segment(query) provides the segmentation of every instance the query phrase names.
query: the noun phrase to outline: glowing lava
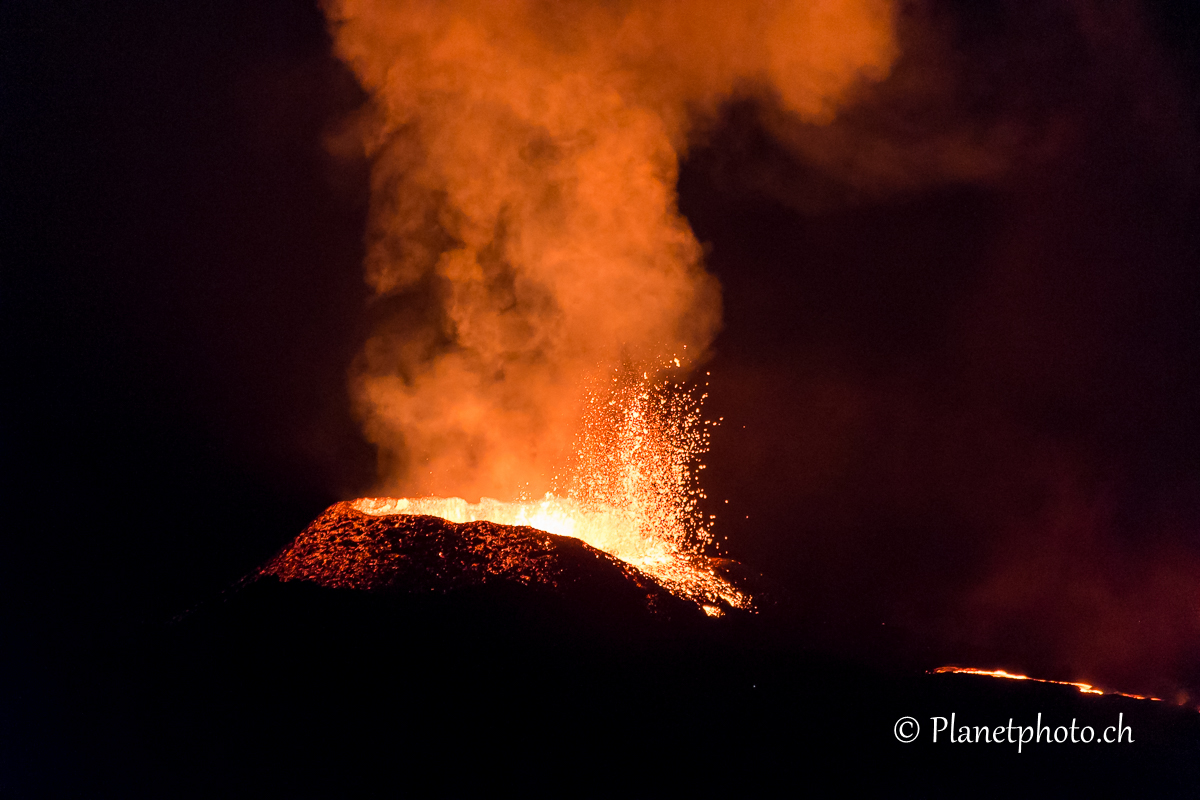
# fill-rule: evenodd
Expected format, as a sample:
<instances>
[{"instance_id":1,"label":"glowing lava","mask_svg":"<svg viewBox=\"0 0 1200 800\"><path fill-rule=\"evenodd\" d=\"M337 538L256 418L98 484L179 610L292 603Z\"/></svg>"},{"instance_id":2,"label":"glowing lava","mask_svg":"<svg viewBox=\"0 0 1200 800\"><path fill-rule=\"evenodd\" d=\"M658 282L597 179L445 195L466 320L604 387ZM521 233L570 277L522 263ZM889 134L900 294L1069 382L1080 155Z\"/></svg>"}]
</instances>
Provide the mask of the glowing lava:
<instances>
[{"instance_id":1,"label":"glowing lava","mask_svg":"<svg viewBox=\"0 0 1200 800\"><path fill-rule=\"evenodd\" d=\"M691 465L707 450L709 422L702 421L699 412L704 395L697 399L678 384L628 370L604 386L588 390L583 428L576 441L563 496L548 492L542 499L505 502L485 497L475 504L459 498L362 498L351 503L354 509L372 516L399 514L436 516L455 523L486 521L505 525L524 526L582 541L643 571L675 595L695 601L711 616L721 616L720 601L734 608L748 609L752 599L714 571L713 561L702 555L703 546L710 543L712 518L704 519L697 502L704 497Z\"/></svg>"},{"instance_id":2,"label":"glowing lava","mask_svg":"<svg viewBox=\"0 0 1200 800\"><path fill-rule=\"evenodd\" d=\"M735 608L749 609L751 598L718 574L707 559L697 552L686 550L670 539L656 536L629 508L587 508L570 499L548 495L540 501L507 503L485 498L475 505L458 498L362 498L349 504L356 510L372 516L399 514L435 516L456 523L484 521L505 525L526 526L554 534L578 539L635 567L653 578L671 593L697 602L709 616L721 616L722 612L717 603L722 601Z\"/></svg>"},{"instance_id":3,"label":"glowing lava","mask_svg":"<svg viewBox=\"0 0 1200 800\"><path fill-rule=\"evenodd\" d=\"M1161 698L1101 689L1087 683L1037 678L1019 674L1010 673L1004 670L985 670L974 668L944 666L933 670L933 674L967 674L1015 680L1025 680L1043 683L1070 686L1077 688L1081 693L1101 695L1113 695L1142 700L1163 701Z\"/></svg>"}]
</instances>

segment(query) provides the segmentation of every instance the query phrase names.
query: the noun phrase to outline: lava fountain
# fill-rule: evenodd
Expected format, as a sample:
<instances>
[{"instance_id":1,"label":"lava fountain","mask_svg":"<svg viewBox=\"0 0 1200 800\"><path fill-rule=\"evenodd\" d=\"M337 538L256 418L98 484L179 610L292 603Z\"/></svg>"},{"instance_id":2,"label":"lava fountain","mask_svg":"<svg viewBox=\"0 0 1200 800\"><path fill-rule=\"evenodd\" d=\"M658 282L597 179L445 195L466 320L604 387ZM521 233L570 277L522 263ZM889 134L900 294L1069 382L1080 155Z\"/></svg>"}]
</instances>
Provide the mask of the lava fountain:
<instances>
[{"instance_id":1,"label":"lava fountain","mask_svg":"<svg viewBox=\"0 0 1200 800\"><path fill-rule=\"evenodd\" d=\"M598 386L587 392L586 411L566 475L555 481L561 488L538 498L507 502L485 497L475 504L457 497L360 498L349 505L357 511L374 516L399 514L433 516L458 524L483 521L512 526L526 526L545 532L577 539L646 573L674 595L695 601L711 616L721 615L721 603L740 609L751 608L751 597L720 576L702 550L712 542L712 515L705 519L698 502L705 498L696 474L705 467L697 461L708 449L710 421L702 420L700 409L706 394L697 398L678 383L627 370L602 389Z\"/></svg>"}]
</instances>

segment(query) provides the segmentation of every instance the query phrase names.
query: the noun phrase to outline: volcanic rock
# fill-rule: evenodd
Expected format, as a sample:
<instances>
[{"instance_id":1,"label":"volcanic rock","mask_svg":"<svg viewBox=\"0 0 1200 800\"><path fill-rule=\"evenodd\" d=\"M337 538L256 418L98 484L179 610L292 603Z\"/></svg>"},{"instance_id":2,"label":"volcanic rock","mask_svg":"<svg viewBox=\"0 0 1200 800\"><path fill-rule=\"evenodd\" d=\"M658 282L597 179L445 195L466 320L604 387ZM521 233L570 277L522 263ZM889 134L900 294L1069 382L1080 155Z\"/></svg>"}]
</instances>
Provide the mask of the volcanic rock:
<instances>
[{"instance_id":1,"label":"volcanic rock","mask_svg":"<svg viewBox=\"0 0 1200 800\"><path fill-rule=\"evenodd\" d=\"M676 597L639 569L575 538L554 535L531 527L503 525L485 521L454 523L437 517L405 514L367 515L344 502L332 506L258 572L259 576L273 576L282 581L307 581L323 587L386 593L444 593L471 587L505 584L559 596L565 601L592 601L611 612L640 609L665 618L694 618L700 615L696 605Z\"/></svg>"}]
</instances>

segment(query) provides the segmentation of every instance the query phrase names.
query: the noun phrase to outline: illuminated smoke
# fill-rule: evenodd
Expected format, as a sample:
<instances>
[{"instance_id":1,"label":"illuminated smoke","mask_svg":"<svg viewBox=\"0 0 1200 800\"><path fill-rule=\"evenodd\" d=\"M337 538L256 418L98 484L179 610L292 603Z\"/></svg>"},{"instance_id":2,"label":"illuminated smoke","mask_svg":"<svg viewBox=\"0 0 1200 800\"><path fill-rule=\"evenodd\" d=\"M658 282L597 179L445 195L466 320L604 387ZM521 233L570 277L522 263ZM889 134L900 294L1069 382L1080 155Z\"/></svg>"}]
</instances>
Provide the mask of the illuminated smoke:
<instances>
[{"instance_id":1,"label":"illuminated smoke","mask_svg":"<svg viewBox=\"0 0 1200 800\"><path fill-rule=\"evenodd\" d=\"M891 7L880 0L805 2L395 2L347 0L326 6L338 55L352 67L371 100L357 127L373 171L366 277L378 294L395 305L368 342L356 374L356 393L369 438L379 447L384 492L506 497L535 496L548 488L578 430L585 403L581 385L622 363L661 363L669 356L700 358L720 325L720 289L703 268L701 247L675 205L678 161L694 128L734 94L764 94L806 123L826 123L859 82L884 78L895 56Z\"/></svg>"}]
</instances>

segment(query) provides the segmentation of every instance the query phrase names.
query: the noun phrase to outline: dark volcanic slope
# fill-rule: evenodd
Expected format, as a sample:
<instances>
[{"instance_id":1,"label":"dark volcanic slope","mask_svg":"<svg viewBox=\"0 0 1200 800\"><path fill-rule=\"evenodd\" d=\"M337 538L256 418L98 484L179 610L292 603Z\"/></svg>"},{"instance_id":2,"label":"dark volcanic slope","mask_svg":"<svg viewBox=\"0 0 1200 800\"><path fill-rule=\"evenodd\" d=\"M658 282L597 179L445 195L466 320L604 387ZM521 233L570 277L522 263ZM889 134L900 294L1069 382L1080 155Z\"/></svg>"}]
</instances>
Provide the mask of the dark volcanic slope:
<instances>
[{"instance_id":1,"label":"dark volcanic slope","mask_svg":"<svg viewBox=\"0 0 1200 800\"><path fill-rule=\"evenodd\" d=\"M329 508L289 545L265 565L259 574L274 576L283 581L304 580L326 587L391 592L439 592L497 583L516 584L578 600L597 599L612 610L642 608L659 615L693 617L700 613L694 605L676 598L640 570L577 539L555 535L526 526L510 526L487 522L453 523L437 517L413 515L368 516L343 501Z\"/></svg>"},{"instance_id":2,"label":"dark volcanic slope","mask_svg":"<svg viewBox=\"0 0 1200 800\"><path fill-rule=\"evenodd\" d=\"M710 619L694 604L668 594L648 577L579 541L526 528L413 516L368 516L342 503L333 506L248 581L167 624L113 644L94 658L94 675L63 701L73 725L62 733L86 769L47 776L48 796L226 797L475 796L510 787L522 796L754 796L833 784L871 796L1118 796L1193 797L1200 782L1200 715L1172 705L1082 694L1069 687L865 667L820 657L790 639L778 606ZM1035 724L1128 725L1134 740L1119 746L1048 744L1018 752L1014 745L971 745L929 740L934 718L953 715L964 725ZM892 734L898 718L918 719L923 738L905 745Z\"/></svg>"}]
</instances>

